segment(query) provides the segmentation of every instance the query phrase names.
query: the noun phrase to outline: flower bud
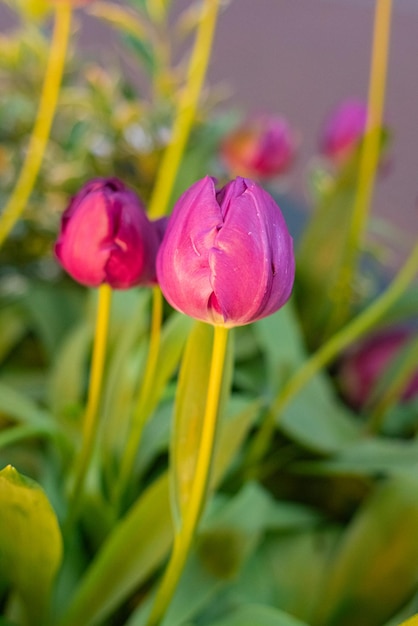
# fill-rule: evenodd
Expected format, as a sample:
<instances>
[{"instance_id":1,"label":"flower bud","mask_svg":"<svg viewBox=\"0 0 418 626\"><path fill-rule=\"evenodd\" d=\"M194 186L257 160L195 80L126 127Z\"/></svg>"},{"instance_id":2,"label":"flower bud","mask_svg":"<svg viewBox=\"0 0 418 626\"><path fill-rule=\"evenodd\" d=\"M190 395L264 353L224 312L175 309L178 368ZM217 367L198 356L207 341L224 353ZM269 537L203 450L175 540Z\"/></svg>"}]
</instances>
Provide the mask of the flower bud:
<instances>
[{"instance_id":1,"label":"flower bud","mask_svg":"<svg viewBox=\"0 0 418 626\"><path fill-rule=\"evenodd\" d=\"M273 313L285 304L291 294L294 278L295 266L292 240L279 207L268 193L251 180L238 177L216 192L214 179L206 177L190 187L176 203L157 257L157 273L159 283L165 297L173 307L190 316L209 323L229 327L247 324Z\"/></svg>"},{"instance_id":2,"label":"flower bud","mask_svg":"<svg viewBox=\"0 0 418 626\"><path fill-rule=\"evenodd\" d=\"M152 222L148 219L143 206L137 196L116 178L98 178L90 181L74 196L62 217L61 230L55 246L55 253L62 266L75 280L86 286L96 287L105 282L115 289L125 289L138 284L149 285L156 282L155 261L157 252L163 233L163 221Z\"/></svg>"},{"instance_id":3,"label":"flower bud","mask_svg":"<svg viewBox=\"0 0 418 626\"><path fill-rule=\"evenodd\" d=\"M294 133L284 118L265 115L261 115L250 118L226 137L221 147L221 155L229 171L234 175L247 176L254 179L268 179L284 173L288 170L294 159L297 141Z\"/></svg>"},{"instance_id":4,"label":"flower bud","mask_svg":"<svg viewBox=\"0 0 418 626\"><path fill-rule=\"evenodd\" d=\"M392 328L368 338L352 350L342 361L338 373L339 384L343 395L354 408L359 409L365 406L371 398L372 393L379 379L387 368L396 357L398 353L412 337L412 332L404 328ZM418 366L402 393L401 400L405 402L418 394Z\"/></svg>"},{"instance_id":5,"label":"flower bud","mask_svg":"<svg viewBox=\"0 0 418 626\"><path fill-rule=\"evenodd\" d=\"M339 106L327 121L320 142L320 148L322 153L329 159L337 164L341 164L348 160L358 146L365 132L367 119L367 106L363 102L356 100L348 100Z\"/></svg>"}]
</instances>

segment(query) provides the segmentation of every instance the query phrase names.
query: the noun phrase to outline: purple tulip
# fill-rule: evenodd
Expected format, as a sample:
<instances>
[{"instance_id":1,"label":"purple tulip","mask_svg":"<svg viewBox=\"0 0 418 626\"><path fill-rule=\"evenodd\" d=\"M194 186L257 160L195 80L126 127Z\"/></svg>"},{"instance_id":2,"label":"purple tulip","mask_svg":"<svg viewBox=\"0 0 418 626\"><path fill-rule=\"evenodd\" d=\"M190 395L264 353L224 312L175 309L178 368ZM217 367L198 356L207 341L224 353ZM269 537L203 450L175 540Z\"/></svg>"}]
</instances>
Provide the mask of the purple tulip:
<instances>
[{"instance_id":1,"label":"purple tulip","mask_svg":"<svg viewBox=\"0 0 418 626\"><path fill-rule=\"evenodd\" d=\"M137 195L116 178L98 178L90 181L74 196L62 217L61 230L55 246L55 253L62 266L75 280L86 286L96 287L105 282L115 289L126 289L138 284L149 285L156 283L155 259L162 236L162 222L154 223L149 220Z\"/></svg>"},{"instance_id":2,"label":"purple tulip","mask_svg":"<svg viewBox=\"0 0 418 626\"><path fill-rule=\"evenodd\" d=\"M345 162L354 152L364 135L366 129L367 115L367 107L365 103L357 100L348 100L339 106L331 116L326 123L320 143L321 145L321 152L332 161L338 164Z\"/></svg>"},{"instance_id":3,"label":"purple tulip","mask_svg":"<svg viewBox=\"0 0 418 626\"><path fill-rule=\"evenodd\" d=\"M291 293L294 279L295 265L292 240L281 212L272 197L253 181L238 177L216 192L214 179L206 177L190 187L177 201L157 257L157 274L159 283L166 298L173 307L190 316L209 323L230 327L247 324L273 313L285 304Z\"/></svg>"},{"instance_id":4,"label":"purple tulip","mask_svg":"<svg viewBox=\"0 0 418 626\"><path fill-rule=\"evenodd\" d=\"M225 137L221 147L221 154L227 168L233 175L237 174L255 179L267 179L277 176L286 172L293 162L296 150L297 141L294 132L284 118L265 114L251 117L235 130Z\"/></svg>"},{"instance_id":5,"label":"purple tulip","mask_svg":"<svg viewBox=\"0 0 418 626\"><path fill-rule=\"evenodd\" d=\"M364 407L370 399L373 390L378 380L383 374L385 370L396 357L397 353L403 348L413 335L411 330L404 328L392 328L368 338L352 350L341 362L338 378L342 393L352 407L359 409ZM418 395L418 367L406 386L401 397L401 401L406 401Z\"/></svg>"}]
</instances>

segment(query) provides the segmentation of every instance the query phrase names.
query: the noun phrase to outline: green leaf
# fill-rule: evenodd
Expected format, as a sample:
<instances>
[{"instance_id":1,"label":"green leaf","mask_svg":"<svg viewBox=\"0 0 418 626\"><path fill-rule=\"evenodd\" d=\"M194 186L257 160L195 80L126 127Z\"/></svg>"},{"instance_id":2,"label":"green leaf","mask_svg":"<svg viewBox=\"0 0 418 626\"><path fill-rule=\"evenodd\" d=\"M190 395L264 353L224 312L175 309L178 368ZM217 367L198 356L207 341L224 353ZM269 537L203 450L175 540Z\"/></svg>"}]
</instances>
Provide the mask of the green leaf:
<instances>
[{"instance_id":1,"label":"green leaf","mask_svg":"<svg viewBox=\"0 0 418 626\"><path fill-rule=\"evenodd\" d=\"M60 626L99 624L130 592L153 573L167 553L172 540L172 526L169 499L168 477L165 473L161 478L154 482L139 499L126 516L116 527L86 573L72 602L64 609L65 613L59 621Z\"/></svg>"},{"instance_id":2,"label":"green leaf","mask_svg":"<svg viewBox=\"0 0 418 626\"><path fill-rule=\"evenodd\" d=\"M71 331L63 342L57 354L49 379L49 402L52 412L57 416L67 415L83 404L83 397L85 389L87 360L90 352L93 331L89 323L83 322Z\"/></svg>"},{"instance_id":3,"label":"green leaf","mask_svg":"<svg viewBox=\"0 0 418 626\"><path fill-rule=\"evenodd\" d=\"M0 327L2 331L0 335L0 362L4 360L9 353L22 338L27 330L27 322L18 308L12 305L0 310Z\"/></svg>"},{"instance_id":4,"label":"green leaf","mask_svg":"<svg viewBox=\"0 0 418 626\"><path fill-rule=\"evenodd\" d=\"M44 493L36 483L22 476L13 467L9 466L0 472L0 586L7 587L18 595L24 607L27 623L36 626L45 622L51 588L62 557L62 541L57 519Z\"/></svg>"},{"instance_id":5,"label":"green leaf","mask_svg":"<svg viewBox=\"0 0 418 626\"><path fill-rule=\"evenodd\" d=\"M168 475L165 474L152 484L114 529L82 579L74 598L65 609L66 613L59 622L59 626L72 626L98 624L106 617L135 589L145 582L155 571L167 554L173 537L173 528L169 498ZM231 411L238 409L220 428L218 449L214 461L213 476L219 481L236 453L254 420L258 410L258 404L248 403L231 403ZM119 572L116 580L114 572Z\"/></svg>"},{"instance_id":6,"label":"green leaf","mask_svg":"<svg viewBox=\"0 0 418 626\"><path fill-rule=\"evenodd\" d=\"M188 503L194 480L198 454L201 447L201 443L208 392L209 376L211 364L214 330L211 325L200 322L196 322L189 336L182 361L177 388L174 419L174 430L171 442L171 471L173 495L174 517L177 524L182 519L184 510ZM232 354L229 348L225 364L219 411L219 415L222 415L230 385L232 372ZM229 340L227 346L232 347Z\"/></svg>"},{"instance_id":7,"label":"green leaf","mask_svg":"<svg viewBox=\"0 0 418 626\"><path fill-rule=\"evenodd\" d=\"M355 443L346 447L333 457L323 461L300 462L294 465L293 469L304 473L325 474L345 474L355 476L392 475L408 471L415 473L418 468L418 441L403 441L378 438L370 438Z\"/></svg>"},{"instance_id":8,"label":"green leaf","mask_svg":"<svg viewBox=\"0 0 418 626\"><path fill-rule=\"evenodd\" d=\"M406 602L416 588L418 573L418 504L417 499L418 481L416 476L407 474L385 481L364 504L347 529L329 569L327 583L321 594L314 623L323 626L379 626L390 618L396 609Z\"/></svg>"},{"instance_id":9,"label":"green leaf","mask_svg":"<svg viewBox=\"0 0 418 626\"><path fill-rule=\"evenodd\" d=\"M330 557L340 533L339 529L332 527L324 527L314 523L315 513L305 509L305 521L302 516L298 519L294 512L290 511L295 520L295 524L287 529L283 526L283 532L270 532L247 562L239 578L229 591L229 597L235 598L236 602L251 602L269 605L286 611L311 624L312 612L321 594L324 577L326 576ZM278 502L287 518L286 503ZM307 521L310 512L311 522Z\"/></svg>"},{"instance_id":10,"label":"green leaf","mask_svg":"<svg viewBox=\"0 0 418 626\"><path fill-rule=\"evenodd\" d=\"M319 372L303 387L286 408L282 415L278 415L278 428L284 431L286 435L308 448L320 452L337 451L360 438L360 428L349 410L337 400L333 386L325 373ZM277 393L281 386L305 360L306 354L302 337L291 302L274 314L256 323L254 328L267 359L267 366L272 393Z\"/></svg>"},{"instance_id":11,"label":"green leaf","mask_svg":"<svg viewBox=\"0 0 418 626\"><path fill-rule=\"evenodd\" d=\"M318 517L307 508L289 503L276 502L262 487L254 483L249 483L242 488L238 494L230 498L223 496L216 496L203 521L195 547L192 551L171 604L163 621L163 626L179 626L203 611L209 603L216 604L217 592L231 585L236 578L243 564L254 551L264 533L273 527L286 530L309 526L318 522ZM130 618L127 626L143 626L147 615L147 607L143 604Z\"/></svg>"},{"instance_id":12,"label":"green leaf","mask_svg":"<svg viewBox=\"0 0 418 626\"><path fill-rule=\"evenodd\" d=\"M282 611L266 606L260 605L244 604L233 611L227 616L215 622L211 622L210 626L308 626L307 624Z\"/></svg>"}]
</instances>

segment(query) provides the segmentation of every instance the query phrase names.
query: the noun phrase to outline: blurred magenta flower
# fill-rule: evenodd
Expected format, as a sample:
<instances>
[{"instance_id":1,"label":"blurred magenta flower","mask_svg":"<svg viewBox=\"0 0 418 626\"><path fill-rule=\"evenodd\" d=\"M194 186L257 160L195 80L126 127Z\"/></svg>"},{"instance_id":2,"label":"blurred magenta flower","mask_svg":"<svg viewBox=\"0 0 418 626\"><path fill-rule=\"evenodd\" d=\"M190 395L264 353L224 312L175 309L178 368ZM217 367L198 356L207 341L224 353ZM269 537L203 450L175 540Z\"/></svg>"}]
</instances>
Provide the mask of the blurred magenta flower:
<instances>
[{"instance_id":1,"label":"blurred magenta flower","mask_svg":"<svg viewBox=\"0 0 418 626\"><path fill-rule=\"evenodd\" d=\"M371 398L371 394L379 378L394 359L398 353L412 337L412 331L405 328L392 328L372 336L357 346L343 359L339 368L338 378L341 390L344 396L353 407L358 409L364 407ZM403 392L401 400L406 401L418 394L418 362L417 368Z\"/></svg>"},{"instance_id":2,"label":"blurred magenta flower","mask_svg":"<svg viewBox=\"0 0 418 626\"><path fill-rule=\"evenodd\" d=\"M230 327L247 324L273 313L285 304L291 293L294 279L295 265L292 240L281 212L272 197L252 180L238 177L217 192L214 179L206 177L194 184L180 197L176 204L157 257L157 270L158 280L165 297L173 307L190 316L209 323Z\"/></svg>"},{"instance_id":3,"label":"blurred magenta flower","mask_svg":"<svg viewBox=\"0 0 418 626\"><path fill-rule=\"evenodd\" d=\"M152 222L148 219L142 204L134 192L129 189L117 178L98 178L87 182L72 199L62 218L60 234L55 245L55 254L63 267L75 280L87 286L96 287L105 282L115 289L125 289L138 284L149 285L156 282L155 260L158 248L163 235L164 221Z\"/></svg>"},{"instance_id":4,"label":"blurred magenta flower","mask_svg":"<svg viewBox=\"0 0 418 626\"><path fill-rule=\"evenodd\" d=\"M285 173L293 163L297 145L296 135L285 119L281 117L264 114L250 117L240 126L225 137L221 147L221 156L226 166L231 174L243 176L259 180L271 178Z\"/></svg>"},{"instance_id":5,"label":"blurred magenta flower","mask_svg":"<svg viewBox=\"0 0 418 626\"><path fill-rule=\"evenodd\" d=\"M361 101L353 99L342 103L330 116L325 125L320 142L320 149L323 154L336 164L340 164L346 161L354 152L362 138L365 132L367 119L367 105Z\"/></svg>"}]
</instances>

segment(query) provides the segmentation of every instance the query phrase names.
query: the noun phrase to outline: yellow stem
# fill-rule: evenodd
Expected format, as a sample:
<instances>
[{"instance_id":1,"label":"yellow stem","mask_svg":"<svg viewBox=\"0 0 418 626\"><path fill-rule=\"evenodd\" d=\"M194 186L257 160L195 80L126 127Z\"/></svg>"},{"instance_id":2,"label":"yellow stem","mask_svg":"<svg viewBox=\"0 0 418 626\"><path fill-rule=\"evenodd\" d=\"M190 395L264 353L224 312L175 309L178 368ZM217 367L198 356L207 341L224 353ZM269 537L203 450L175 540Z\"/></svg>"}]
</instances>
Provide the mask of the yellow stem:
<instances>
[{"instance_id":1,"label":"yellow stem","mask_svg":"<svg viewBox=\"0 0 418 626\"><path fill-rule=\"evenodd\" d=\"M187 82L180 96L176 118L172 133L172 138L166 149L161 162L149 208L149 216L154 219L166 215L178 168L186 146L195 115L210 56L219 6L219 0L204 0L201 16L195 43L189 65Z\"/></svg>"},{"instance_id":2,"label":"yellow stem","mask_svg":"<svg viewBox=\"0 0 418 626\"><path fill-rule=\"evenodd\" d=\"M54 29L48 61L37 116L29 143L26 157L14 189L5 207L0 220L0 248L20 217L30 196L41 166L57 104L62 78L66 54L70 35L71 17L72 13L71 2L65 0L56 3Z\"/></svg>"},{"instance_id":3,"label":"yellow stem","mask_svg":"<svg viewBox=\"0 0 418 626\"><path fill-rule=\"evenodd\" d=\"M366 131L360 158L358 180L345 256L338 281L339 286L336 290L335 318L338 326L345 321L350 306L353 278L356 272L362 240L371 206L376 175L379 159L388 59L391 18L392 0L376 0L373 41L368 100L368 110Z\"/></svg>"},{"instance_id":4,"label":"yellow stem","mask_svg":"<svg viewBox=\"0 0 418 626\"><path fill-rule=\"evenodd\" d=\"M123 497L127 484L132 472L136 455L140 442L144 426L149 415L147 408L147 403L151 392L158 359L160 345L161 331L161 325L163 310L163 302L160 288L158 286L153 288L153 300L151 326L148 353L144 376L132 418L131 427L124 455L122 461L118 488L116 494L118 498Z\"/></svg>"},{"instance_id":5,"label":"yellow stem","mask_svg":"<svg viewBox=\"0 0 418 626\"><path fill-rule=\"evenodd\" d=\"M87 403L83 425L83 437L81 450L76 462L75 477L71 495L67 524L72 524L77 516L85 479L94 447L95 439L98 427L98 410L100 401L107 342L111 303L112 289L106 284L99 286L99 296L96 323L96 329L93 350L88 395Z\"/></svg>"},{"instance_id":6,"label":"yellow stem","mask_svg":"<svg viewBox=\"0 0 418 626\"><path fill-rule=\"evenodd\" d=\"M330 339L300 367L284 386L269 409L266 419L263 423L254 441L248 457L253 465L260 461L266 451L281 414L292 399L321 369L330 364L338 354L368 331L389 309L409 286L418 271L418 244L416 244L404 265L385 292L341 330Z\"/></svg>"},{"instance_id":7,"label":"yellow stem","mask_svg":"<svg viewBox=\"0 0 418 626\"><path fill-rule=\"evenodd\" d=\"M194 480L189 501L187 505L181 525L175 536L173 550L166 570L156 596L151 614L146 626L157 626L163 617L178 584L185 564L206 499L210 477L210 469L214 451L218 418L219 405L228 335L228 329L219 326L215 326L212 358L203 427Z\"/></svg>"}]
</instances>

